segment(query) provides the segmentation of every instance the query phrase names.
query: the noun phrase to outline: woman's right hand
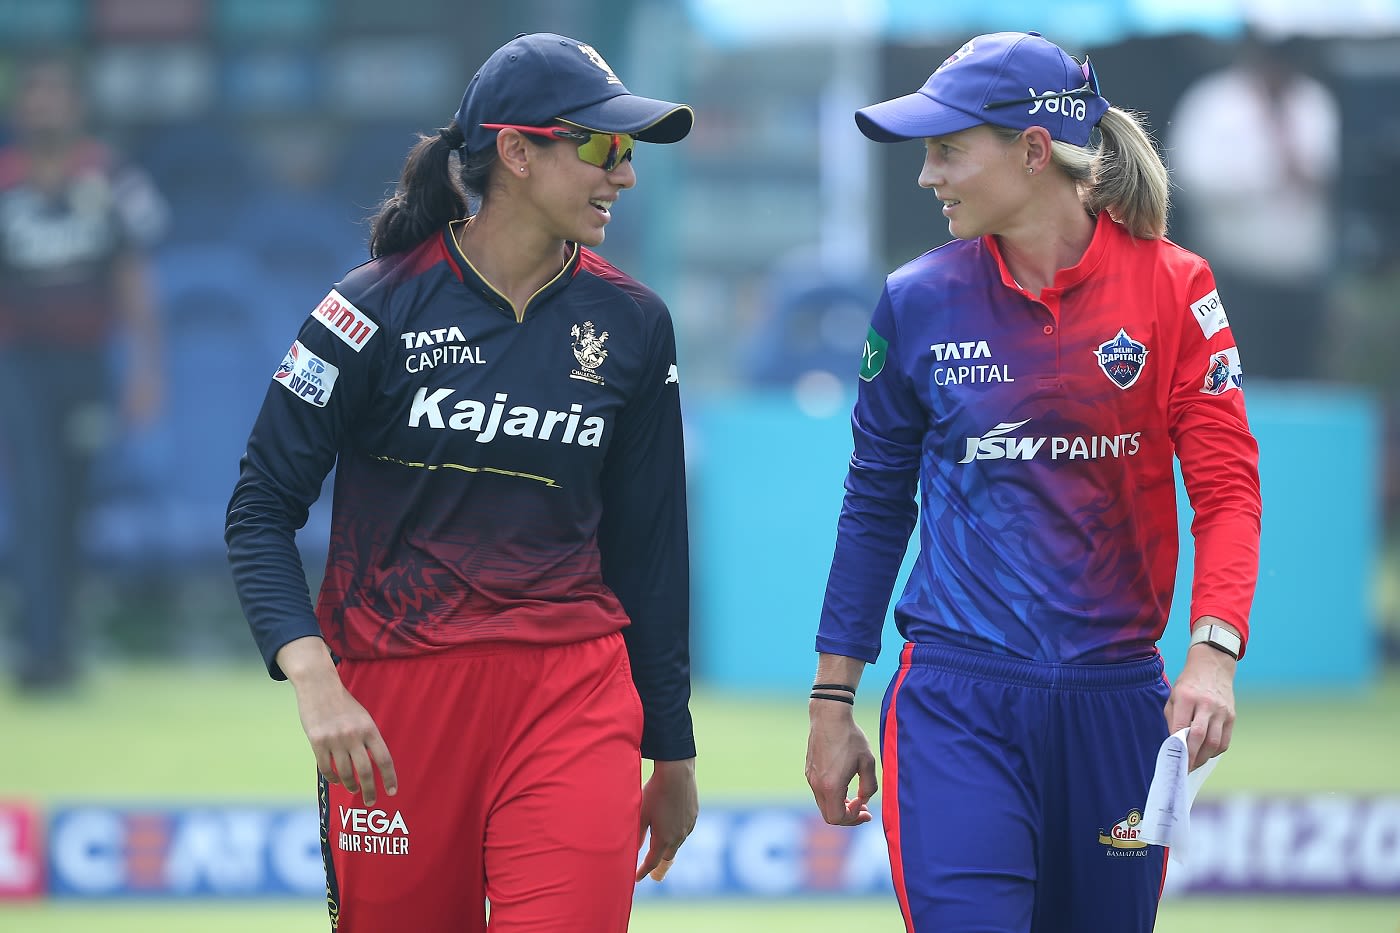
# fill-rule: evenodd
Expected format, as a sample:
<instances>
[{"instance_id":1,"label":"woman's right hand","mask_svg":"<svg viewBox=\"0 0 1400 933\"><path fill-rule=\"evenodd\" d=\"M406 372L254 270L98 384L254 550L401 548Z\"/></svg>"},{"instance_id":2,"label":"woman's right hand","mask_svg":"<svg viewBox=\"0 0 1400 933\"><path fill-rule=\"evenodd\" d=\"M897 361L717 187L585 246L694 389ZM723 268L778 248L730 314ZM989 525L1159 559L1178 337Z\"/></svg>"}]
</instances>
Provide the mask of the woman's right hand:
<instances>
[{"instance_id":1,"label":"woman's right hand","mask_svg":"<svg viewBox=\"0 0 1400 933\"><path fill-rule=\"evenodd\" d=\"M856 724L850 707L830 700L812 699L809 704L810 729L805 771L817 805L825 821L833 825L855 826L872 820L868 803L878 790L875 759L865 732ZM856 797L847 797L852 779L858 779Z\"/></svg>"},{"instance_id":2,"label":"woman's right hand","mask_svg":"<svg viewBox=\"0 0 1400 933\"><path fill-rule=\"evenodd\" d=\"M318 637L304 637L285 644L277 653L276 661L294 687L300 720L315 755L318 769L328 782L341 784L352 794L359 793L368 808L377 801L376 768L385 794L392 796L398 792L397 779L391 755L372 717L343 685L324 641Z\"/></svg>"}]
</instances>

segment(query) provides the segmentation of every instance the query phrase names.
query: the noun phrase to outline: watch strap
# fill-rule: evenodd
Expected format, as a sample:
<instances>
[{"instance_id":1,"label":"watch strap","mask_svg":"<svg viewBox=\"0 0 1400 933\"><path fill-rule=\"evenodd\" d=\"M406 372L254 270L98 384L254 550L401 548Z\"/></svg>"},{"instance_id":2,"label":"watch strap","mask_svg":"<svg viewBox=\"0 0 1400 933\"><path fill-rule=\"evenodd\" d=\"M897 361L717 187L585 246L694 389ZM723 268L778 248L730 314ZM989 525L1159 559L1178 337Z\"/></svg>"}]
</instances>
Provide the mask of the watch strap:
<instances>
[{"instance_id":1,"label":"watch strap","mask_svg":"<svg viewBox=\"0 0 1400 933\"><path fill-rule=\"evenodd\" d=\"M1196 627L1192 632L1190 644L1204 643L1231 656L1238 661L1242 648L1242 641L1241 637L1223 626L1214 624L1204 624Z\"/></svg>"}]
</instances>

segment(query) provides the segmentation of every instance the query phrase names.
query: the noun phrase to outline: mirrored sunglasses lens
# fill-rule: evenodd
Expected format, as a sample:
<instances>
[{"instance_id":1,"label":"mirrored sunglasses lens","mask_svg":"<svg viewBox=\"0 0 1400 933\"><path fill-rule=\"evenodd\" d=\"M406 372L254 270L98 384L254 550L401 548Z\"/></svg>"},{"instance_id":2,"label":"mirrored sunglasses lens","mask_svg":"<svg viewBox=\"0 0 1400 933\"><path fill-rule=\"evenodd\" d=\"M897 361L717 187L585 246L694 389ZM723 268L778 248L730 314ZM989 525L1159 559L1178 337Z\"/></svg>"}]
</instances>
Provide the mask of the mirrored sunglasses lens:
<instances>
[{"instance_id":1,"label":"mirrored sunglasses lens","mask_svg":"<svg viewBox=\"0 0 1400 933\"><path fill-rule=\"evenodd\" d=\"M612 171L624 160L630 156L634 146L634 141L631 135L594 133L588 142L581 144L578 151L581 159L588 163L602 168L606 171Z\"/></svg>"}]
</instances>

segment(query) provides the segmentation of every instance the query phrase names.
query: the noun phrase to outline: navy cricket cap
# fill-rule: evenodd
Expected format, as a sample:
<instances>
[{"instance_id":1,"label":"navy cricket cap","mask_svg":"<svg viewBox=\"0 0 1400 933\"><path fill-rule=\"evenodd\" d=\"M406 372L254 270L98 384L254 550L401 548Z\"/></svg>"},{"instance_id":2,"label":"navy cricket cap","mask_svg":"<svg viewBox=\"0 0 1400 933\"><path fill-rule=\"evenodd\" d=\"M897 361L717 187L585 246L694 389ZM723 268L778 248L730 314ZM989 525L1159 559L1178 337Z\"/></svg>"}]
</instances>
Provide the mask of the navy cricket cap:
<instances>
[{"instance_id":1,"label":"navy cricket cap","mask_svg":"<svg viewBox=\"0 0 1400 933\"><path fill-rule=\"evenodd\" d=\"M587 44L558 34L539 33L519 35L492 54L469 83L455 119L465 138L467 152L480 152L495 144L496 131L481 128L482 123L502 123L537 126L563 120L592 131L630 134L640 141L669 144L683 139L693 126L694 114L690 106L632 95L597 51Z\"/></svg>"},{"instance_id":2,"label":"navy cricket cap","mask_svg":"<svg viewBox=\"0 0 1400 933\"><path fill-rule=\"evenodd\" d=\"M1099 94L1098 80L1087 58L1082 64L1036 32L1001 32L974 37L938 67L919 91L859 109L854 118L862 133L879 143L946 135L984 123L1021 130L1037 125L1046 128L1054 139L1083 147L1089 142L1091 131L1111 105Z\"/></svg>"}]
</instances>

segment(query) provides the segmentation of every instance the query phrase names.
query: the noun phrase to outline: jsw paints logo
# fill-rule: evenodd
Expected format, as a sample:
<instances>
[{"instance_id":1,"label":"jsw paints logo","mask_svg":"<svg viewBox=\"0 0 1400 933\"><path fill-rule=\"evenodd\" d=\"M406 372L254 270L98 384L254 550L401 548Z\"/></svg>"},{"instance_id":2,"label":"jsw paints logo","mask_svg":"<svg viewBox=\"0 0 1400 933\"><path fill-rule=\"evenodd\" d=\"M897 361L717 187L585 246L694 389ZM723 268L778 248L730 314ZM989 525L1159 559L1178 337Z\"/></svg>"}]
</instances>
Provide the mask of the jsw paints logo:
<instances>
[{"instance_id":1,"label":"jsw paints logo","mask_svg":"<svg viewBox=\"0 0 1400 933\"><path fill-rule=\"evenodd\" d=\"M1087 460L1133 456L1139 452L1141 444L1141 432L1124 433L1116 435L1086 435L1025 437L1008 435L1029 423L1030 419L1013 423L1001 422L981 437L969 437L965 439L965 454L957 463L965 464L981 460L1034 460L1044 451L1048 451L1050 460Z\"/></svg>"}]
</instances>

